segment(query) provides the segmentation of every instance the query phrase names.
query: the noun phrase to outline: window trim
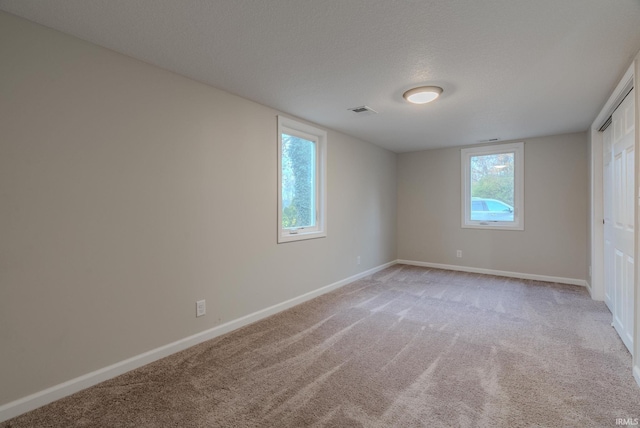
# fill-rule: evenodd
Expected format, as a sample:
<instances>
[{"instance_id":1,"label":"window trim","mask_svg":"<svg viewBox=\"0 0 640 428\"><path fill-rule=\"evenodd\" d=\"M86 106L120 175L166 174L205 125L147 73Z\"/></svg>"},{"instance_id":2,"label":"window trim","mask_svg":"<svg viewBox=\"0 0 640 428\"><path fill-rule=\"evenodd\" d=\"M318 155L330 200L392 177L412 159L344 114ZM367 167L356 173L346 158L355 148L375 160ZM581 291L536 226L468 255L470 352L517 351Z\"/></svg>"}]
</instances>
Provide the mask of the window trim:
<instances>
[{"instance_id":1,"label":"window trim","mask_svg":"<svg viewBox=\"0 0 640 428\"><path fill-rule=\"evenodd\" d=\"M277 206L277 243L282 243L327 237L326 208L326 165L327 135L326 131L290 118L277 115L277 136L278 144L277 175L278 179L277 186L278 201ZM282 137L283 133L303 138L316 143L316 157L315 198L316 216L315 221L316 225L312 228L282 228L282 214L283 210L282 203Z\"/></svg>"},{"instance_id":2,"label":"window trim","mask_svg":"<svg viewBox=\"0 0 640 428\"><path fill-rule=\"evenodd\" d=\"M462 171L461 184L461 206L462 228L479 229L504 230L511 230L524 231L524 142L516 142L518 143L501 144L467 148L461 149L461 167ZM471 187L470 179L471 157L485 155L500 154L503 153L514 153L514 222L499 221L491 222L475 220L471 220Z\"/></svg>"}]
</instances>

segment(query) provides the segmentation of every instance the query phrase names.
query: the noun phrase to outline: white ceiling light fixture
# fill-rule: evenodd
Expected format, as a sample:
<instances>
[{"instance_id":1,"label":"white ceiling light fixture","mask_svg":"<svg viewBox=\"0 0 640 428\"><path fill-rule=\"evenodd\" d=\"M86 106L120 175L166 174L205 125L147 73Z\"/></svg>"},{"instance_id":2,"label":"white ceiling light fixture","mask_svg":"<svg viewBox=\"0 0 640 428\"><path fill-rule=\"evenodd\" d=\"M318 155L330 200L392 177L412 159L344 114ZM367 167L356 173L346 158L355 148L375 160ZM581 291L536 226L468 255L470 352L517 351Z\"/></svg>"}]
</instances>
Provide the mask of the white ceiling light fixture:
<instances>
[{"instance_id":1,"label":"white ceiling light fixture","mask_svg":"<svg viewBox=\"0 0 640 428\"><path fill-rule=\"evenodd\" d=\"M409 90L404 93L403 96L407 101L416 104L425 104L433 101L438 98L443 91L442 87L434 86L421 86Z\"/></svg>"}]
</instances>

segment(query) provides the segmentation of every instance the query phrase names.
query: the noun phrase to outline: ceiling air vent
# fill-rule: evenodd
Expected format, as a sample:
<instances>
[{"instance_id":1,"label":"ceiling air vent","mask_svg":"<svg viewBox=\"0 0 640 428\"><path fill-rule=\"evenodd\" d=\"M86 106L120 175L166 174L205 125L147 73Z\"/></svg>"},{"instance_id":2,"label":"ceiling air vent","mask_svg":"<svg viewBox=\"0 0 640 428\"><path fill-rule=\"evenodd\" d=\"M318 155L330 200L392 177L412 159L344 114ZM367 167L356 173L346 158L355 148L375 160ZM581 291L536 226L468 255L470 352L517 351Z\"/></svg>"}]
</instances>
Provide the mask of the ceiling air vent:
<instances>
[{"instance_id":1,"label":"ceiling air vent","mask_svg":"<svg viewBox=\"0 0 640 428\"><path fill-rule=\"evenodd\" d=\"M358 106L360 107L349 108L348 110L352 111L354 113L360 116L366 116L376 114L378 113L374 110L367 106Z\"/></svg>"}]
</instances>

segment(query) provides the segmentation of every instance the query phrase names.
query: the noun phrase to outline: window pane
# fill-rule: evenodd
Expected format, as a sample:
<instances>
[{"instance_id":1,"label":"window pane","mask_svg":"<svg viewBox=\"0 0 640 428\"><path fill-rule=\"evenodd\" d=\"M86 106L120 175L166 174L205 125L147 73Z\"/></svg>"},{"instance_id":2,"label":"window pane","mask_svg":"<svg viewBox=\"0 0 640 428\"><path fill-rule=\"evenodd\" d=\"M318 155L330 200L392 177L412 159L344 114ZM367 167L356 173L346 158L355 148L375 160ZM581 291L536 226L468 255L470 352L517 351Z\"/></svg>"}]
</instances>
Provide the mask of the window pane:
<instances>
[{"instance_id":1,"label":"window pane","mask_svg":"<svg viewBox=\"0 0 640 428\"><path fill-rule=\"evenodd\" d=\"M316 175L316 142L282 133L282 228L289 228L313 227L316 223L315 213L316 189L315 179Z\"/></svg>"},{"instance_id":2,"label":"window pane","mask_svg":"<svg viewBox=\"0 0 640 428\"><path fill-rule=\"evenodd\" d=\"M472 202L471 220L482 221L491 221L514 222L514 192L515 154L512 152L477 156L471 156L470 161L471 194ZM480 202L485 202L480 209Z\"/></svg>"}]
</instances>

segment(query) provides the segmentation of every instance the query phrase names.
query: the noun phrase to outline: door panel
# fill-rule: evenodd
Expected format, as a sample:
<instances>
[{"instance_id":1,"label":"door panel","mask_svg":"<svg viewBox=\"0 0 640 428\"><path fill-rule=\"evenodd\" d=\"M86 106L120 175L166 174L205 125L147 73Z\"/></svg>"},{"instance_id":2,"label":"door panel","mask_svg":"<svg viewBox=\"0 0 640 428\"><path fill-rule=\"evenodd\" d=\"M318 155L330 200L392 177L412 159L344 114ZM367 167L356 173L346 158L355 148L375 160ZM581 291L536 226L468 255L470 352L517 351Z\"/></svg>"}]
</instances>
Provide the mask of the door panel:
<instances>
[{"instance_id":1,"label":"door panel","mask_svg":"<svg viewBox=\"0 0 640 428\"><path fill-rule=\"evenodd\" d=\"M634 282L635 270L633 258L627 256L626 261L627 262L626 271L627 277L625 283L626 286L623 291L623 309L622 322L625 327L623 340L632 354L633 354L633 350L632 345L633 345L634 323L634 304L633 306L635 290Z\"/></svg>"},{"instance_id":2,"label":"door panel","mask_svg":"<svg viewBox=\"0 0 640 428\"><path fill-rule=\"evenodd\" d=\"M612 143L613 127L609 126L604 132L603 137L603 147L604 151L603 158L603 183L604 215L604 271L605 293L605 302L612 313L614 312L615 299L615 292L613 270L614 257L613 236L613 219L612 215L613 211L613 179L612 156Z\"/></svg>"}]
</instances>

